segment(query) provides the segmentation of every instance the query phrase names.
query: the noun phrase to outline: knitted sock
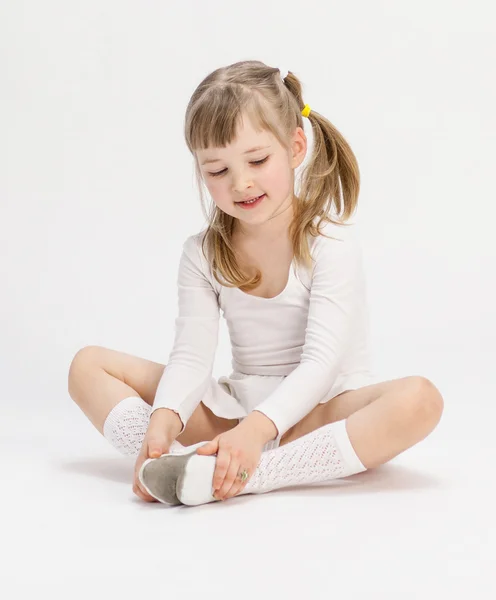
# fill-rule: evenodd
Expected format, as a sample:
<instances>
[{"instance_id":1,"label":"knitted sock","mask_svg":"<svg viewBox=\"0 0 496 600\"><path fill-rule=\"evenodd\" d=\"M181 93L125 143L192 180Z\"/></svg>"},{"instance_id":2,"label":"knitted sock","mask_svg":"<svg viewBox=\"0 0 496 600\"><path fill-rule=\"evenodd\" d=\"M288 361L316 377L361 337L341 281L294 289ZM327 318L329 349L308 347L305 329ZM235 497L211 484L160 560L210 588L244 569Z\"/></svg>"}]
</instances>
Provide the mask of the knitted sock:
<instances>
[{"instance_id":1,"label":"knitted sock","mask_svg":"<svg viewBox=\"0 0 496 600\"><path fill-rule=\"evenodd\" d=\"M297 439L290 443L262 454L259 465L243 490L242 494L257 493L263 493L284 487L310 484L349 476L366 470L353 448L346 429L346 419L319 428L302 437Z\"/></svg>"},{"instance_id":2,"label":"knitted sock","mask_svg":"<svg viewBox=\"0 0 496 600\"><path fill-rule=\"evenodd\" d=\"M111 410L104 423L103 430L104 437L123 455L136 457L141 449L144 437L148 428L151 410L151 406L140 397L128 397L121 401ZM169 452L172 453L185 447L178 442L173 440Z\"/></svg>"},{"instance_id":3,"label":"knitted sock","mask_svg":"<svg viewBox=\"0 0 496 600\"><path fill-rule=\"evenodd\" d=\"M242 492L237 495L263 493L285 487L310 484L349 476L366 470L353 448L346 429L346 419L323 426L286 445L262 453L259 464ZM202 456L195 453L179 459L183 471L178 478L176 490L178 499L184 504L195 505L216 501L212 494L212 483L216 460L216 456Z\"/></svg>"}]
</instances>

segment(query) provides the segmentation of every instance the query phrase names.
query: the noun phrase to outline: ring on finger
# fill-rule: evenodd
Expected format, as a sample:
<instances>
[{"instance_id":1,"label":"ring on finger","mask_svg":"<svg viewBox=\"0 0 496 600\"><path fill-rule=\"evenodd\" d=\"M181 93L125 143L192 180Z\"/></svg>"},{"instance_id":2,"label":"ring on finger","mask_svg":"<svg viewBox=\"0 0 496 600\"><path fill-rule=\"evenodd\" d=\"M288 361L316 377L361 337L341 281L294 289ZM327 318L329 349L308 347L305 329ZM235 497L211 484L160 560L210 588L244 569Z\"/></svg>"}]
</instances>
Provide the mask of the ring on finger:
<instances>
[{"instance_id":1,"label":"ring on finger","mask_svg":"<svg viewBox=\"0 0 496 600\"><path fill-rule=\"evenodd\" d=\"M228 498L234 497L242 493L246 486L246 481L245 479L245 483L241 483L239 475L233 484L231 488L228 492L226 497L230 497Z\"/></svg>"},{"instance_id":2,"label":"ring on finger","mask_svg":"<svg viewBox=\"0 0 496 600\"><path fill-rule=\"evenodd\" d=\"M247 469L240 469L233 484L231 488L227 493L227 497L233 497L237 495L245 488L247 480L249 476Z\"/></svg>"},{"instance_id":3,"label":"ring on finger","mask_svg":"<svg viewBox=\"0 0 496 600\"><path fill-rule=\"evenodd\" d=\"M226 494L232 486L236 479L236 474L239 468L236 460L232 457L230 457L230 461L224 474L222 480L220 487L216 491L215 497L220 500L224 499Z\"/></svg>"},{"instance_id":4,"label":"ring on finger","mask_svg":"<svg viewBox=\"0 0 496 600\"><path fill-rule=\"evenodd\" d=\"M249 474L247 470L245 469L240 469L239 473L238 471L237 479L239 479L243 485L245 483L249 476Z\"/></svg>"}]
</instances>

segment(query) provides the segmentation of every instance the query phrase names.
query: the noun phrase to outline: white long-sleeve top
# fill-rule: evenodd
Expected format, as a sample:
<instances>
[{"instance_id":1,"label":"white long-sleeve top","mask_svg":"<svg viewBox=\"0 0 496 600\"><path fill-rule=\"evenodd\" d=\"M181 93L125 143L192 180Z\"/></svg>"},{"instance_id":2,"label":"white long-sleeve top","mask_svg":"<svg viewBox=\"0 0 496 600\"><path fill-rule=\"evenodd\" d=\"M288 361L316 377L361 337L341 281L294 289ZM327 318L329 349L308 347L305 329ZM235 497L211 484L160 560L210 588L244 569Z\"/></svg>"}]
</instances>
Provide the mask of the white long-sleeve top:
<instances>
[{"instance_id":1,"label":"white long-sleeve top","mask_svg":"<svg viewBox=\"0 0 496 600\"><path fill-rule=\"evenodd\" d=\"M293 262L286 289L274 298L263 298L221 285L214 277L201 249L204 232L189 237L184 243L178 271L178 311L173 348L156 392L152 410L164 407L174 410L180 417L184 427L205 394L210 383L218 340L220 309L227 322L232 349L232 366L235 371L249 375L284 375L284 380L255 408L272 420L281 436L315 407L331 389L338 376L345 379L370 374L370 358L368 342L368 314L362 252L353 224L344 227L328 223L323 228L323 232L338 239L331 239L321 235L316 238L309 237L310 252L314 262L310 270Z\"/></svg>"}]
</instances>

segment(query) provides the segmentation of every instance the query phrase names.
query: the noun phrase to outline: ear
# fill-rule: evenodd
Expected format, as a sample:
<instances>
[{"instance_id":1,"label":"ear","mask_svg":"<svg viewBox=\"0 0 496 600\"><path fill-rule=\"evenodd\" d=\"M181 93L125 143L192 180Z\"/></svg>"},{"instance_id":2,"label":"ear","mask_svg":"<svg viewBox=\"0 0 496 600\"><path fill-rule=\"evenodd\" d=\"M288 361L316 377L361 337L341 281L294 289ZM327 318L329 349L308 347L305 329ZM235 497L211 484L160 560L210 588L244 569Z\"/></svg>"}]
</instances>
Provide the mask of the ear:
<instances>
[{"instance_id":1,"label":"ear","mask_svg":"<svg viewBox=\"0 0 496 600\"><path fill-rule=\"evenodd\" d=\"M295 169L302 163L305 158L307 150L307 139L306 135L304 131L301 127L297 127L293 135L291 147L291 168Z\"/></svg>"}]
</instances>

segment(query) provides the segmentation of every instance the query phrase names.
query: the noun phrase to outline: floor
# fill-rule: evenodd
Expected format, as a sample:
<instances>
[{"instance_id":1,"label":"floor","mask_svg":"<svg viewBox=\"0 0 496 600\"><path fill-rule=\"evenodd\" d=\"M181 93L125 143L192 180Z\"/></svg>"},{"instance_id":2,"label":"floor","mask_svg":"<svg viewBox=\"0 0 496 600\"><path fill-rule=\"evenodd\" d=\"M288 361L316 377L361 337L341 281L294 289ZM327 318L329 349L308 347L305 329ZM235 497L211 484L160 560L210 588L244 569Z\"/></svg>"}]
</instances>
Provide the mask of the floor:
<instances>
[{"instance_id":1,"label":"floor","mask_svg":"<svg viewBox=\"0 0 496 600\"><path fill-rule=\"evenodd\" d=\"M379 468L349 478L312 487L285 489L258 496L250 495L199 507L171 507L143 502L133 495L130 485L134 460L121 457L93 428L76 406L64 398L54 413L7 411L0 424L0 451L11 459L4 465L2 546L3 550L1 585L9 590L8 599L50 594L51 598L158 598L309 598L429 600L469 595L480 600L496 598L496 585L490 571L496 565L494 469L494 400L467 383L450 391L442 422L426 440ZM468 399L472 408L483 401L486 412L459 410Z\"/></svg>"}]
</instances>

